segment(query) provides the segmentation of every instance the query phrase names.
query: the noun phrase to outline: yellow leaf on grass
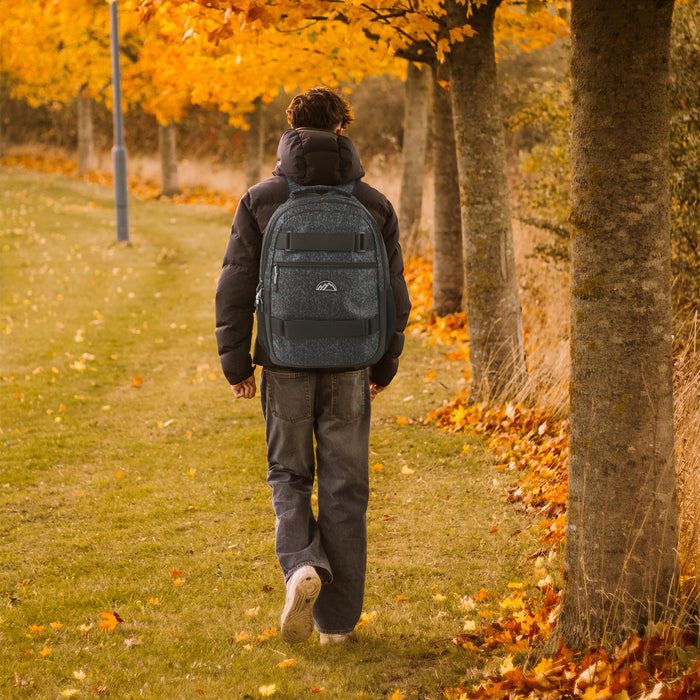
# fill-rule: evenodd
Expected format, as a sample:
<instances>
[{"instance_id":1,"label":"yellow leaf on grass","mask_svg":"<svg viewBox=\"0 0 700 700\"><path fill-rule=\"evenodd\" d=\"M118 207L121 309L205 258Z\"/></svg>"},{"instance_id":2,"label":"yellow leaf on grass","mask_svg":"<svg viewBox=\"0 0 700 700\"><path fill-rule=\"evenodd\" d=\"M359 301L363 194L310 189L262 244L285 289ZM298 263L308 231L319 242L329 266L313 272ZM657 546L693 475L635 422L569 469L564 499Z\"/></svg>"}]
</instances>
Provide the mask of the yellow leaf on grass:
<instances>
[{"instance_id":1,"label":"yellow leaf on grass","mask_svg":"<svg viewBox=\"0 0 700 700\"><path fill-rule=\"evenodd\" d=\"M372 466L372 470L380 470L384 469L384 465L381 463L376 463Z\"/></svg>"},{"instance_id":2,"label":"yellow leaf on grass","mask_svg":"<svg viewBox=\"0 0 700 700\"><path fill-rule=\"evenodd\" d=\"M391 696L391 700L405 700L406 696L400 689L396 689L392 694Z\"/></svg>"},{"instance_id":3,"label":"yellow leaf on grass","mask_svg":"<svg viewBox=\"0 0 700 700\"><path fill-rule=\"evenodd\" d=\"M103 611L101 614L103 621L98 623L98 626L111 632L123 621L120 617L116 612Z\"/></svg>"},{"instance_id":4,"label":"yellow leaf on grass","mask_svg":"<svg viewBox=\"0 0 700 700\"><path fill-rule=\"evenodd\" d=\"M514 668L512 656L508 655L504 660L502 664L500 665L499 670L500 673L503 674L507 673L513 670Z\"/></svg>"},{"instance_id":5,"label":"yellow leaf on grass","mask_svg":"<svg viewBox=\"0 0 700 700\"><path fill-rule=\"evenodd\" d=\"M360 619L356 626L356 628L362 627L368 625L370 621L376 617L377 613L375 610L370 612L362 612Z\"/></svg>"},{"instance_id":6,"label":"yellow leaf on grass","mask_svg":"<svg viewBox=\"0 0 700 700\"><path fill-rule=\"evenodd\" d=\"M61 692L61 696L67 698L74 697L80 694L80 690L76 689L66 689Z\"/></svg>"},{"instance_id":7,"label":"yellow leaf on grass","mask_svg":"<svg viewBox=\"0 0 700 700\"><path fill-rule=\"evenodd\" d=\"M412 469L407 466L403 466L401 470L402 474L409 476L414 473L416 471Z\"/></svg>"},{"instance_id":8,"label":"yellow leaf on grass","mask_svg":"<svg viewBox=\"0 0 700 700\"><path fill-rule=\"evenodd\" d=\"M61 629L63 626L63 624L59 622L56 621L49 624L49 625L52 629L57 630Z\"/></svg>"},{"instance_id":9,"label":"yellow leaf on grass","mask_svg":"<svg viewBox=\"0 0 700 700\"><path fill-rule=\"evenodd\" d=\"M51 648L44 647L39 653L42 657L45 657L51 654L52 651Z\"/></svg>"},{"instance_id":10,"label":"yellow leaf on grass","mask_svg":"<svg viewBox=\"0 0 700 700\"><path fill-rule=\"evenodd\" d=\"M236 633L235 638L236 642L247 641L251 639L251 638L245 631L241 631L243 632Z\"/></svg>"},{"instance_id":11,"label":"yellow leaf on grass","mask_svg":"<svg viewBox=\"0 0 700 700\"><path fill-rule=\"evenodd\" d=\"M43 625L32 624L29 627L30 632L35 633L40 633L43 631L44 627Z\"/></svg>"},{"instance_id":12,"label":"yellow leaf on grass","mask_svg":"<svg viewBox=\"0 0 700 700\"><path fill-rule=\"evenodd\" d=\"M267 697L271 696L279 691L277 685L273 683L274 684L260 686L258 690L263 697Z\"/></svg>"},{"instance_id":13,"label":"yellow leaf on grass","mask_svg":"<svg viewBox=\"0 0 700 700\"><path fill-rule=\"evenodd\" d=\"M287 668L291 666L295 665L298 663L296 659L290 658L292 659L287 659L280 662L278 665L281 668Z\"/></svg>"}]
</instances>

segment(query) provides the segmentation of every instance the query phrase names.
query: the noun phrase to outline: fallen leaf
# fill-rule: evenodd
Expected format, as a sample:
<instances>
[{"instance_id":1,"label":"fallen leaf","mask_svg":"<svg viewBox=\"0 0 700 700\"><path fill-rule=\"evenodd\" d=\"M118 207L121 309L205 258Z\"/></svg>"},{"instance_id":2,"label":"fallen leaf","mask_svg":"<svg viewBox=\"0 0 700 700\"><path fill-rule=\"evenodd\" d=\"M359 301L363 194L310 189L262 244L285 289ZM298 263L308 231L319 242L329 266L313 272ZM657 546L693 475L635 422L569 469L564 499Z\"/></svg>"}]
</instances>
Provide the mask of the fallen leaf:
<instances>
[{"instance_id":1,"label":"fallen leaf","mask_svg":"<svg viewBox=\"0 0 700 700\"><path fill-rule=\"evenodd\" d=\"M124 620L115 612L104 611L100 613L103 621L98 623L98 626L110 632L114 630Z\"/></svg>"},{"instance_id":2,"label":"fallen leaf","mask_svg":"<svg viewBox=\"0 0 700 700\"><path fill-rule=\"evenodd\" d=\"M42 657L45 657L51 654L52 652L51 648L44 647L39 653Z\"/></svg>"},{"instance_id":3,"label":"fallen leaf","mask_svg":"<svg viewBox=\"0 0 700 700\"><path fill-rule=\"evenodd\" d=\"M63 626L63 624L57 621L49 624L50 627L55 630L60 630Z\"/></svg>"},{"instance_id":4,"label":"fallen leaf","mask_svg":"<svg viewBox=\"0 0 700 700\"><path fill-rule=\"evenodd\" d=\"M414 473L416 471L412 469L407 466L403 466L401 470L402 474L409 476Z\"/></svg>"},{"instance_id":5,"label":"fallen leaf","mask_svg":"<svg viewBox=\"0 0 700 700\"><path fill-rule=\"evenodd\" d=\"M183 572L183 570L174 569L170 572L170 576L173 578L178 578L182 576Z\"/></svg>"},{"instance_id":6,"label":"fallen leaf","mask_svg":"<svg viewBox=\"0 0 700 700\"><path fill-rule=\"evenodd\" d=\"M267 697L271 696L279 691L277 685L273 683L274 684L260 686L258 690L263 697Z\"/></svg>"},{"instance_id":7,"label":"fallen leaf","mask_svg":"<svg viewBox=\"0 0 700 700\"><path fill-rule=\"evenodd\" d=\"M61 696L67 698L74 697L80 694L80 690L76 689L66 689L61 692Z\"/></svg>"},{"instance_id":8,"label":"fallen leaf","mask_svg":"<svg viewBox=\"0 0 700 700\"><path fill-rule=\"evenodd\" d=\"M287 659L282 661L277 665L281 668L287 668L294 665L298 664L297 660L292 658L293 659Z\"/></svg>"},{"instance_id":9,"label":"fallen leaf","mask_svg":"<svg viewBox=\"0 0 700 700\"><path fill-rule=\"evenodd\" d=\"M31 633L40 633L44 630L44 626L42 625L33 624L29 626L29 629Z\"/></svg>"},{"instance_id":10,"label":"fallen leaf","mask_svg":"<svg viewBox=\"0 0 700 700\"><path fill-rule=\"evenodd\" d=\"M392 694L391 696L391 700L405 700L406 696L400 689L396 689Z\"/></svg>"}]
</instances>

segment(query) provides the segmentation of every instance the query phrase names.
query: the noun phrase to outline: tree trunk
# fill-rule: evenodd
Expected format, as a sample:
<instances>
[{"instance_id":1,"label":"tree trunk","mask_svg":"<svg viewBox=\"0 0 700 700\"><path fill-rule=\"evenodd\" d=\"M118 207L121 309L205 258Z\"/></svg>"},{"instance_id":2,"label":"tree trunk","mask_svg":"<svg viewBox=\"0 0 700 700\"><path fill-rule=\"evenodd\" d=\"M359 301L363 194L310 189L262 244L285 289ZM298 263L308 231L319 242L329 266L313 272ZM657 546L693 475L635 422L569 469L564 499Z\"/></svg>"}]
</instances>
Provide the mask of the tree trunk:
<instances>
[{"instance_id":1,"label":"tree trunk","mask_svg":"<svg viewBox=\"0 0 700 700\"><path fill-rule=\"evenodd\" d=\"M462 311L464 283L464 273L462 247L462 229L459 186L450 93L438 83L438 65L432 67L433 77L433 134L434 196L433 273L433 309L440 315Z\"/></svg>"},{"instance_id":2,"label":"tree trunk","mask_svg":"<svg viewBox=\"0 0 700 700\"><path fill-rule=\"evenodd\" d=\"M401 189L398 214L400 231L408 253L415 251L418 237L422 210L423 187L427 142L431 81L431 73L427 66L419 67L409 61L405 90L405 121L403 141L403 157Z\"/></svg>"},{"instance_id":3,"label":"tree trunk","mask_svg":"<svg viewBox=\"0 0 700 700\"><path fill-rule=\"evenodd\" d=\"M489 0L477 8L473 3L468 21L476 32L474 36L452 46L450 55L451 91L460 187L465 260L466 306L469 328L473 400L499 400L517 396L527 389L528 379L523 342L522 315L517 286L504 135L497 88L493 25L495 12L501 0ZM465 23L467 6L456 0L445 0L451 26L460 26Z\"/></svg>"},{"instance_id":4,"label":"tree trunk","mask_svg":"<svg viewBox=\"0 0 700 700\"><path fill-rule=\"evenodd\" d=\"M84 95L82 89L77 97L78 149L78 170L81 174L87 170L93 170L97 167L93 127L93 106L94 102L93 98Z\"/></svg>"},{"instance_id":5,"label":"tree trunk","mask_svg":"<svg viewBox=\"0 0 700 700\"><path fill-rule=\"evenodd\" d=\"M260 97L255 100L255 110L249 114L248 119L249 129L246 136L246 181L247 189L261 181L262 167L264 155L265 127L265 121L264 106Z\"/></svg>"},{"instance_id":6,"label":"tree trunk","mask_svg":"<svg viewBox=\"0 0 700 700\"><path fill-rule=\"evenodd\" d=\"M568 646L578 649L602 642L612 643L673 612L678 579L676 506L673 437L670 269L668 63L673 0L574 0L572 4L572 317L569 498L564 589L558 634Z\"/></svg>"},{"instance_id":7,"label":"tree trunk","mask_svg":"<svg viewBox=\"0 0 700 700\"><path fill-rule=\"evenodd\" d=\"M178 171L178 163L176 149L177 124L173 123L163 125L159 123L159 138L161 165L162 191L162 195L169 197L180 193Z\"/></svg>"}]
</instances>

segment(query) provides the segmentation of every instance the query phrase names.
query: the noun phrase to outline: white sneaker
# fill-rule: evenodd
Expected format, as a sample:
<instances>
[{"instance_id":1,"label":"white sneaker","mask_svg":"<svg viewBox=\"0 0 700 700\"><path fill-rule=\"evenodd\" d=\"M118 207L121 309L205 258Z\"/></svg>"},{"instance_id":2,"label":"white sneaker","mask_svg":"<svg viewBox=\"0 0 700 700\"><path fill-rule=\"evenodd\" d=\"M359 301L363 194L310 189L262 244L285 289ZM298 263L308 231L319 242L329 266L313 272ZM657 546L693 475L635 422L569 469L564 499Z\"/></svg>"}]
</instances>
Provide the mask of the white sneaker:
<instances>
[{"instance_id":1,"label":"white sneaker","mask_svg":"<svg viewBox=\"0 0 700 700\"><path fill-rule=\"evenodd\" d=\"M303 566L294 572L287 583L285 605L281 619L281 635L284 640L290 643L296 643L304 641L310 636L313 630L313 607L321 589L321 581L313 566Z\"/></svg>"},{"instance_id":2,"label":"white sneaker","mask_svg":"<svg viewBox=\"0 0 700 700\"><path fill-rule=\"evenodd\" d=\"M349 633L336 634L332 634L320 633L320 645L341 644L345 642L349 637Z\"/></svg>"}]
</instances>

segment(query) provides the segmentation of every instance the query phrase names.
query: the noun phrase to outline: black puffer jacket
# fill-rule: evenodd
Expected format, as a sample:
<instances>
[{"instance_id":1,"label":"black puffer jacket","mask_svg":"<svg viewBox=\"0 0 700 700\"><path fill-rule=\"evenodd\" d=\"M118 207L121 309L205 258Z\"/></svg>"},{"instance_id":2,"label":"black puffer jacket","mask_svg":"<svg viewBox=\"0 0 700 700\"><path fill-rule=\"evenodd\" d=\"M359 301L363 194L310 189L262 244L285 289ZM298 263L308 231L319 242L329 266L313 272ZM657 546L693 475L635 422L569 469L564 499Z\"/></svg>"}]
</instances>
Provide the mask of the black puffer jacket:
<instances>
[{"instance_id":1,"label":"black puffer jacket","mask_svg":"<svg viewBox=\"0 0 700 700\"><path fill-rule=\"evenodd\" d=\"M257 340L252 359L250 352L253 325L255 293L258 281L262 238L268 222L274 212L288 197L285 175L303 185L336 185L359 179L365 175L356 149L347 137L319 129L301 128L285 132L280 140L277 164L272 177L252 187L240 200L234 217L231 234L226 250L216 293L216 336L224 375L233 386L253 374L253 365L273 366ZM381 386L389 385L398 368L398 359L404 344L404 331L411 307L404 278L397 218L391 203L380 192L360 181L354 193L376 220L385 242L390 267L391 281L397 313L395 334L386 355L370 369L370 379Z\"/></svg>"}]
</instances>

